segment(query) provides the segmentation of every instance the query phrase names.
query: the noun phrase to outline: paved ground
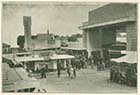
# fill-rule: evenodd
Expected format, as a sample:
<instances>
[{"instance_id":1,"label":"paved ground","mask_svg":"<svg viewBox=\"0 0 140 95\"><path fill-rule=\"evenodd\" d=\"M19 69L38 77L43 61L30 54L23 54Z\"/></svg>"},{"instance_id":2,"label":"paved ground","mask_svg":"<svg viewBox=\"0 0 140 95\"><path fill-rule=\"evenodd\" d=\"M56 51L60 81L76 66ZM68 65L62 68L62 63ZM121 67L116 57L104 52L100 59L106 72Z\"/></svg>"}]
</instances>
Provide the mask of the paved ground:
<instances>
[{"instance_id":1,"label":"paved ground","mask_svg":"<svg viewBox=\"0 0 140 95\"><path fill-rule=\"evenodd\" d=\"M131 87L124 85L123 85L109 81L109 72L108 70L104 71L96 71L96 69L92 69L88 68L89 69L82 69L79 71L77 71L77 78L73 79L70 79L68 76L66 72L64 72L62 73L60 78L58 78L56 73L54 73L48 74L48 75L47 79L41 79L41 87L47 89L47 92L64 92L71 93L69 92L76 93L84 92L86 93L90 93L97 92L95 93L102 92L108 92L117 93L115 92L124 93L128 92L130 93L134 93L138 90L137 89L136 87Z\"/></svg>"}]
</instances>

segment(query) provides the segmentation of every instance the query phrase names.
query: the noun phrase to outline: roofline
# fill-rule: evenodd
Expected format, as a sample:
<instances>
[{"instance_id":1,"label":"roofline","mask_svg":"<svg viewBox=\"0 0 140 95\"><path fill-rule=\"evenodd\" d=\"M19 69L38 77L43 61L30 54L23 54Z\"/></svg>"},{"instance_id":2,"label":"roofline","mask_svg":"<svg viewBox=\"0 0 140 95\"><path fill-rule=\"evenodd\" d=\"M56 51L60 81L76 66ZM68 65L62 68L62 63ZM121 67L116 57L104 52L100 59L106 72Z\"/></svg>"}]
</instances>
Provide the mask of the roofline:
<instances>
[{"instance_id":1,"label":"roofline","mask_svg":"<svg viewBox=\"0 0 140 95\"><path fill-rule=\"evenodd\" d=\"M110 21L96 24L88 25L84 26L80 26L79 29L84 30L82 29L86 29L93 28L100 27L108 25L111 25L119 23L131 21L135 21L135 19L133 18L125 17L127 18L122 18Z\"/></svg>"}]
</instances>

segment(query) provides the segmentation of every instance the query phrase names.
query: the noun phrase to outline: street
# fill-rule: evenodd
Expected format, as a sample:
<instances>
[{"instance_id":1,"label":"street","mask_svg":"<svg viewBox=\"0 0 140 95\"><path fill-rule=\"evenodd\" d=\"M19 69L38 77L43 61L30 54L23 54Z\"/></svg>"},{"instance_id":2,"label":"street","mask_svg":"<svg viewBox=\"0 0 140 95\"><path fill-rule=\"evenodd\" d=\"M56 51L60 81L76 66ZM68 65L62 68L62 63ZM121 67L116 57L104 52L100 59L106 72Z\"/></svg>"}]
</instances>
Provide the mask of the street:
<instances>
[{"instance_id":1,"label":"street","mask_svg":"<svg viewBox=\"0 0 140 95\"><path fill-rule=\"evenodd\" d=\"M47 79L41 79L41 88L43 88L47 89L47 92L53 92L70 93L82 93L80 92L87 93L99 93L103 92L110 93L136 93L137 89L136 87L132 87L125 85L120 84L113 82L112 83L109 79L109 70L101 71L96 71L96 68L92 69L89 66L88 69L82 69L78 71L77 72L77 78L70 79L68 76L66 71L63 71L61 74L60 78L57 77L57 73L48 73L47 75Z\"/></svg>"}]
</instances>

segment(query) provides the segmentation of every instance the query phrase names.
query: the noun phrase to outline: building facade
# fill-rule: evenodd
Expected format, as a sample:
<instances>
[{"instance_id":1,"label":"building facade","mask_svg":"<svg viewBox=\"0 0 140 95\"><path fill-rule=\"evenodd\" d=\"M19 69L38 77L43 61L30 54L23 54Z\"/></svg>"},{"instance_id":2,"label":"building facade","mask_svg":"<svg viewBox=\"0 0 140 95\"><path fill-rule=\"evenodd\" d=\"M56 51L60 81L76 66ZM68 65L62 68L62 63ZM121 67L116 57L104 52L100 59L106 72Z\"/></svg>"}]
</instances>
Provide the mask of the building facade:
<instances>
[{"instance_id":1,"label":"building facade","mask_svg":"<svg viewBox=\"0 0 140 95\"><path fill-rule=\"evenodd\" d=\"M32 39L31 44L32 49L38 49L51 48L57 48L61 46L61 42L59 38L55 38L53 34L52 33L49 33L45 34L38 34L37 33L36 38Z\"/></svg>"},{"instance_id":2,"label":"building facade","mask_svg":"<svg viewBox=\"0 0 140 95\"><path fill-rule=\"evenodd\" d=\"M94 49L99 49L103 48L104 45L111 44L115 44L116 42L116 37L118 32L122 33L126 33L127 40L126 47L128 51L136 51L137 49L137 4L129 3L110 3L94 10L88 12L88 21L83 23L82 26L78 27L82 30L83 30L83 39L84 47L88 49L87 50L90 56L91 51L96 50Z\"/></svg>"}]
</instances>

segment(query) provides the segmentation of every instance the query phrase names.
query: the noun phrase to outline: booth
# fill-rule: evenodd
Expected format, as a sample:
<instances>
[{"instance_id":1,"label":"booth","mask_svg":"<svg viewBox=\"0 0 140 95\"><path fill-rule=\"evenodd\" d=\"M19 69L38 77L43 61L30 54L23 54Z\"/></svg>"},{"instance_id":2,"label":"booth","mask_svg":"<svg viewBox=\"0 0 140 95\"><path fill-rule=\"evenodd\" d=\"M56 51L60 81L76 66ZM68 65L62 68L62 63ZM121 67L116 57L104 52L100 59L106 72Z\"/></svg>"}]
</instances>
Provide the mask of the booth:
<instances>
[{"instance_id":1,"label":"booth","mask_svg":"<svg viewBox=\"0 0 140 95\"><path fill-rule=\"evenodd\" d=\"M111 59L111 64L110 75L110 79L113 81L118 82L116 83L126 84L130 86L136 86L137 84L137 53L138 52L134 51L129 52L131 51L126 52L128 51L123 52L127 55L124 56L119 58L114 59L116 58Z\"/></svg>"}]
</instances>

